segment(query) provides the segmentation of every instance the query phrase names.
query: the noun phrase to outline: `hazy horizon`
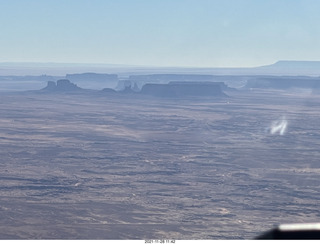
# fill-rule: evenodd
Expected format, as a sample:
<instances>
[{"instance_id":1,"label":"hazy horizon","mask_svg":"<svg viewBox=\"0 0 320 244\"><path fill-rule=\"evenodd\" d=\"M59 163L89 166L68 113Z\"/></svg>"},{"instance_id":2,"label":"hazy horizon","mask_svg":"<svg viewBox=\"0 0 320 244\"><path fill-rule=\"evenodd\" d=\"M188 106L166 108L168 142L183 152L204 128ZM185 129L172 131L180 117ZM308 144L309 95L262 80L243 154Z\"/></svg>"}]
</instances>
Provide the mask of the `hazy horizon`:
<instances>
[{"instance_id":1,"label":"hazy horizon","mask_svg":"<svg viewBox=\"0 0 320 244\"><path fill-rule=\"evenodd\" d=\"M94 0L77 1L73 0L67 1L56 0L38 1L31 0L26 2L13 0L11 1L0 1L0 20L1 30L0 47L1 57L0 62L31 62L116 64L161 67L255 67L274 63L279 60L319 60L320 52L318 45L320 38L320 28L315 24L319 19L318 10L320 6L320 2L311 0L304 1L272 0L264 2L248 0L238 1L233 0L223 1L193 0L177 1L148 1L144 0L134 1L123 0L115 1L104 1Z\"/></svg>"}]
</instances>

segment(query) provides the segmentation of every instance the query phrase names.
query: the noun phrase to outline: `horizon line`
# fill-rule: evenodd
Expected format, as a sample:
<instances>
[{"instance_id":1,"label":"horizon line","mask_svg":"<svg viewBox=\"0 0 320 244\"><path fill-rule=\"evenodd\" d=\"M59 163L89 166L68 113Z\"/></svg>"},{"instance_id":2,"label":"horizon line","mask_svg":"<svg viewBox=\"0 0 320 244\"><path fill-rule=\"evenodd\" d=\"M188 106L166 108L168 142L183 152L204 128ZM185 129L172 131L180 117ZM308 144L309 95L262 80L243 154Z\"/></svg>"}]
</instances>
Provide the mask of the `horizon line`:
<instances>
[{"instance_id":1,"label":"horizon line","mask_svg":"<svg viewBox=\"0 0 320 244\"><path fill-rule=\"evenodd\" d=\"M6 62L0 62L0 66L3 65L11 65L15 66L20 65L24 65L28 66L33 65L54 65L58 66L62 65L75 66L104 66L125 67L147 68L162 68L195 69L235 69L240 68L238 69L255 68L262 67L272 65L278 62L283 61L288 61L286 60L280 60L275 62L267 64L260 65L254 66L186 66L180 65L182 66L172 65L173 66L165 65L159 65L137 64L124 64L114 63L116 64L110 63L102 63L70 62L42 62L28 61L18 62L14 61ZM291 60L294 61L298 61L296 60Z\"/></svg>"}]
</instances>

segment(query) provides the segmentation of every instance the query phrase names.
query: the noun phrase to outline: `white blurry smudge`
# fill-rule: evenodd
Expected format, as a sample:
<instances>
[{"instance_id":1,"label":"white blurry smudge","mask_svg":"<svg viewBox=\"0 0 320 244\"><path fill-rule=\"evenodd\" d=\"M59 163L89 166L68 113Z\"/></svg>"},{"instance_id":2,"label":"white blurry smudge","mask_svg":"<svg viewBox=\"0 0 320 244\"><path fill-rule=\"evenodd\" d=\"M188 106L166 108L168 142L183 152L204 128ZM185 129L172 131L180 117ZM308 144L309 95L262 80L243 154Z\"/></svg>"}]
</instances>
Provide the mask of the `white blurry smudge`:
<instances>
[{"instance_id":1,"label":"white blurry smudge","mask_svg":"<svg viewBox=\"0 0 320 244\"><path fill-rule=\"evenodd\" d=\"M275 134L284 135L286 131L288 124L288 122L284 116L282 119L275 121L273 121L270 127L270 132L272 135Z\"/></svg>"}]
</instances>

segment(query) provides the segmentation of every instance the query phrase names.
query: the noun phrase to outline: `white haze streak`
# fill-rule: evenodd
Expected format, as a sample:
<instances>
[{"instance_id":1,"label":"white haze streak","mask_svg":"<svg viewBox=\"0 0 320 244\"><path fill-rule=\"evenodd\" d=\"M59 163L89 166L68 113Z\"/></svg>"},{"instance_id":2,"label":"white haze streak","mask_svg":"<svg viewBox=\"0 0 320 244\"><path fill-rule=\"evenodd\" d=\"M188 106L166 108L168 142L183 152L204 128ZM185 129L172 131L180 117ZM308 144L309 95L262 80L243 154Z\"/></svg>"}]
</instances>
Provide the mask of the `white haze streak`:
<instances>
[{"instance_id":1,"label":"white haze streak","mask_svg":"<svg viewBox=\"0 0 320 244\"><path fill-rule=\"evenodd\" d=\"M279 133L279 135L284 135L284 132L285 134L287 128L288 122L285 118L280 119L282 120L273 121L270 128L270 133L273 134Z\"/></svg>"}]
</instances>

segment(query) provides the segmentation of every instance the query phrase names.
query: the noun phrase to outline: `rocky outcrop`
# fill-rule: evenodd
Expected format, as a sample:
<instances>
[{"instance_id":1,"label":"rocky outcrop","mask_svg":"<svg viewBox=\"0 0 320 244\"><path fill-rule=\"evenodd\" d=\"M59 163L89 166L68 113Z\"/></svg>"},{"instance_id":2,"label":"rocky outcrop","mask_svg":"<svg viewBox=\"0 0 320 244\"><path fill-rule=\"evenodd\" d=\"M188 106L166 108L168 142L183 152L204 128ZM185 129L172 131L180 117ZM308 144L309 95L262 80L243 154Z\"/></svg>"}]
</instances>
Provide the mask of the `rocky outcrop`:
<instances>
[{"instance_id":1,"label":"rocky outcrop","mask_svg":"<svg viewBox=\"0 0 320 244\"><path fill-rule=\"evenodd\" d=\"M69 81L70 80L65 79L61 79L56 82L52 81L48 81L47 85L46 87L42 89L42 91L55 92L63 92L78 91L82 90L81 88L74 84Z\"/></svg>"}]
</instances>

